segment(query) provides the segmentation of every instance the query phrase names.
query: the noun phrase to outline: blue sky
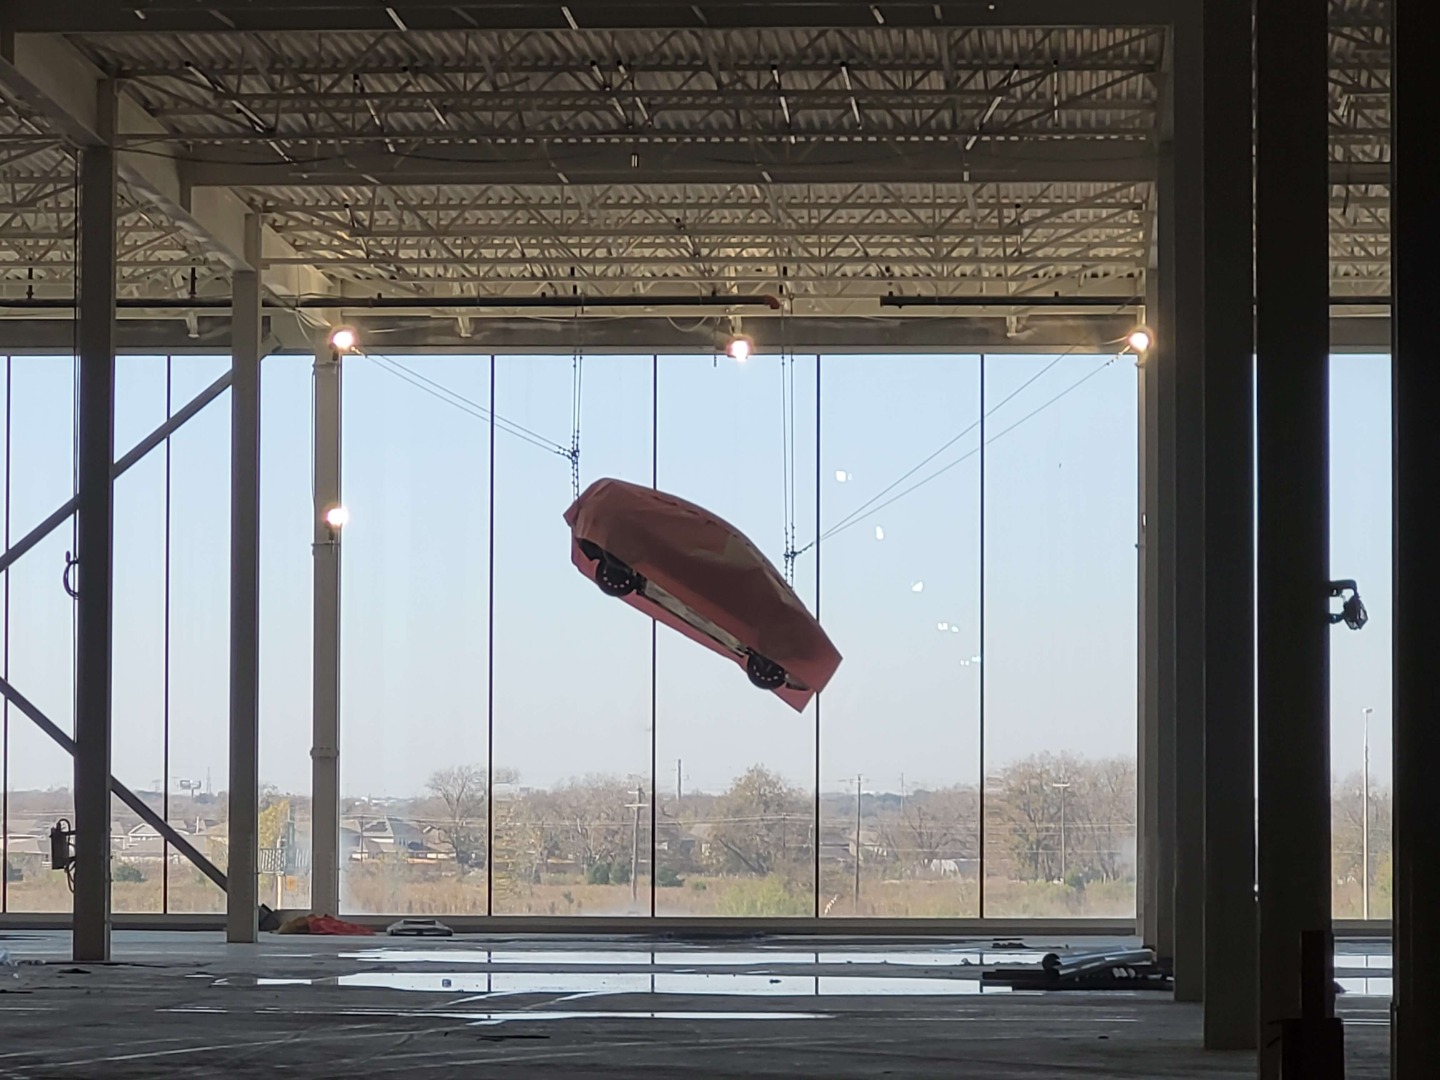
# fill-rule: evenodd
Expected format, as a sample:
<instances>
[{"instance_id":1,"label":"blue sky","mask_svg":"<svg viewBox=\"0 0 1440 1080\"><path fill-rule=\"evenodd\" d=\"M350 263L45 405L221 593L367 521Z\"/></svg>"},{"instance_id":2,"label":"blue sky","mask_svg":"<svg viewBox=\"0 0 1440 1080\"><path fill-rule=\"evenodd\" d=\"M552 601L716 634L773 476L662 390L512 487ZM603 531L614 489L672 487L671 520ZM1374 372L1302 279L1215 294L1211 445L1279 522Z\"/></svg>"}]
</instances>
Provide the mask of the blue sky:
<instances>
[{"instance_id":1,"label":"blue sky","mask_svg":"<svg viewBox=\"0 0 1440 1080\"><path fill-rule=\"evenodd\" d=\"M979 781L981 652L980 357L797 357L792 439L779 358L662 357L653 381L651 357L589 356L583 364L581 482L609 474L668 488L727 517L781 564L788 521L785 460L793 445L795 546L813 539L827 531L946 443L954 443L890 495L924 485L860 516L796 560L796 584L847 658L821 705L820 784L836 791L858 772L873 790ZM411 795L437 767L486 761L489 717L490 358L449 356L346 360L344 493L353 518L345 533L342 789L346 795ZM990 356L985 363L985 754L991 764L1046 750L1110 755L1134 752L1136 373L1130 358ZM604 597L569 566L562 514L572 495L569 461L524 436L495 433L494 758L536 786L591 772L649 773L651 762L651 627L639 614ZM169 681L165 665L165 459L157 450L117 486L116 773L135 787L169 776L226 785L228 395L179 432L171 446ZM1332 362L1334 573L1360 580L1373 621L1361 635L1337 629L1332 654L1336 773L1359 769L1361 708L1373 706L1372 768L1389 776L1389 380L1384 358L1344 356ZM262 523L262 776L285 789L308 791L310 602L310 362L304 356L265 360ZM758 761L808 788L816 766L815 723L750 688L737 668L663 630L655 641L655 750L662 790L673 786L677 759L686 789L717 790ZM71 490L71 363L61 358L11 360L10 539L18 538ZM24 558L10 573L10 678L65 727L70 727L71 604L59 587L68 527ZM495 412L546 442L568 445L572 428L572 358L563 357L500 357L494 369ZM166 416L167 364L163 358L123 357L118 367L117 444L125 449ZM26 788L68 784L69 759L11 711L9 784ZM182 357L169 364L169 400L178 407L225 369L222 357Z\"/></svg>"}]
</instances>

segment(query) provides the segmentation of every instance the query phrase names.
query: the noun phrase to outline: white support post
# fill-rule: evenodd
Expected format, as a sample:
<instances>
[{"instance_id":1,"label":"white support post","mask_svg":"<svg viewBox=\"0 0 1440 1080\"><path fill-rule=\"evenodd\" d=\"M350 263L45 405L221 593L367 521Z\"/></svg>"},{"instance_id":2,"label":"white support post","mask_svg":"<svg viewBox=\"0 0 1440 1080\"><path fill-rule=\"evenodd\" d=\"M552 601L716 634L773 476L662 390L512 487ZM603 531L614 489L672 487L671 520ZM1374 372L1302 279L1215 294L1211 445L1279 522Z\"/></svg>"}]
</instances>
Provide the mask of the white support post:
<instances>
[{"instance_id":1,"label":"white support post","mask_svg":"<svg viewBox=\"0 0 1440 1080\"><path fill-rule=\"evenodd\" d=\"M341 505L341 359L326 338L317 345L314 368L313 675L312 810L312 909L318 913L338 913L340 888L339 813L339 757L341 528L327 521L328 513Z\"/></svg>"}]
</instances>

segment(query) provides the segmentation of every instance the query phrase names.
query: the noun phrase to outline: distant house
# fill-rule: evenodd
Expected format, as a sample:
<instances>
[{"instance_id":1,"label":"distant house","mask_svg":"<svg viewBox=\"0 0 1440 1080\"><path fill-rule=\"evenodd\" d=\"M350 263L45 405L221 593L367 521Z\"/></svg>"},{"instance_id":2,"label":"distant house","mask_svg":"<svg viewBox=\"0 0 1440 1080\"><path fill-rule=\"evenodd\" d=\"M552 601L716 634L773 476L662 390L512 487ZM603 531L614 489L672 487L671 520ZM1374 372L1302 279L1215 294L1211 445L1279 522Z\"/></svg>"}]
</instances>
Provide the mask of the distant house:
<instances>
[{"instance_id":1,"label":"distant house","mask_svg":"<svg viewBox=\"0 0 1440 1080\"><path fill-rule=\"evenodd\" d=\"M397 858L413 862L453 860L454 855L432 827L419 825L412 821L387 815L376 817L356 816L341 819L341 861L363 861L384 858Z\"/></svg>"}]
</instances>

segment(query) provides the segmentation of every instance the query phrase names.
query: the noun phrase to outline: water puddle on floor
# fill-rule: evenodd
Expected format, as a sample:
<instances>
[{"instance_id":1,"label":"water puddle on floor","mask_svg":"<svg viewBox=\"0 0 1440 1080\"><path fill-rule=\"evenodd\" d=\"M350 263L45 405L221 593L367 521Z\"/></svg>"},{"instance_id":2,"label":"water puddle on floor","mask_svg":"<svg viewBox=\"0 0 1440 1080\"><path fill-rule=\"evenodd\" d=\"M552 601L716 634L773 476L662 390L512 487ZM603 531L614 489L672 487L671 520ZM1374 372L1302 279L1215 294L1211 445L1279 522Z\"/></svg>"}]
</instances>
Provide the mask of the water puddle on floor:
<instances>
[{"instance_id":1,"label":"water puddle on floor","mask_svg":"<svg viewBox=\"0 0 1440 1080\"><path fill-rule=\"evenodd\" d=\"M496 995L551 994L599 995L634 994L769 996L943 996L1009 993L1010 987L984 985L977 979L711 973L680 973L668 972L624 974L493 972L365 972L311 979L233 978L218 979L215 986L272 988L300 986L398 990L412 992Z\"/></svg>"},{"instance_id":2,"label":"water puddle on floor","mask_svg":"<svg viewBox=\"0 0 1440 1080\"><path fill-rule=\"evenodd\" d=\"M788 1021L833 1019L829 1014L786 1012L647 1012L607 1011L585 1012L527 1011L475 1014L471 1022L476 1026L538 1020L558 1021L565 1020L624 1019L629 1020L640 1019L679 1021Z\"/></svg>"},{"instance_id":3,"label":"water puddle on floor","mask_svg":"<svg viewBox=\"0 0 1440 1080\"><path fill-rule=\"evenodd\" d=\"M480 950L437 947L428 949L384 948L340 953L340 958L370 963L409 964L437 964L547 968L620 968L656 966L695 969L730 967L758 967L832 965L884 965L930 967L959 967L1040 963L1046 953L1038 950L992 951L954 949L915 951L724 951L713 949L678 951L593 950L589 951L525 950Z\"/></svg>"}]
</instances>

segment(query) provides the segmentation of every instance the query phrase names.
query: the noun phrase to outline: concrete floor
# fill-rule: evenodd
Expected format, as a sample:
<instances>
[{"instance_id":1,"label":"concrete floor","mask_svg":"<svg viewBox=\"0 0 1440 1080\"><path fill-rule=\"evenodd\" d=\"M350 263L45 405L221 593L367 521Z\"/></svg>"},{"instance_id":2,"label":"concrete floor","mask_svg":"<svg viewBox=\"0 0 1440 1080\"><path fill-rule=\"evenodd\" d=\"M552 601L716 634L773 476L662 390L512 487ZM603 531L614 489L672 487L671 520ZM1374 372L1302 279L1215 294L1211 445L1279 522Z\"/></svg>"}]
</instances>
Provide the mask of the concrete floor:
<instances>
[{"instance_id":1,"label":"concrete floor","mask_svg":"<svg viewBox=\"0 0 1440 1080\"><path fill-rule=\"evenodd\" d=\"M924 1077L1249 1078L1255 1073L1251 1054L1207 1054L1199 1049L1200 1011L1160 993L980 993L984 964L1027 962L1064 943L1029 939L1020 947L981 942L778 939L693 943L661 940L462 937L429 943L383 938L267 938L257 947L226 946L216 934L119 932L111 966L72 965L63 933L0 931L0 945L20 966L0 970L0 1080L60 1077L394 1077L413 1080L454 1076L547 1078L664 1077ZM1386 1076L1388 999L1352 992L1341 998L1352 1079ZM1339 965L1354 990L1388 991L1389 944L1345 944Z\"/></svg>"}]
</instances>

